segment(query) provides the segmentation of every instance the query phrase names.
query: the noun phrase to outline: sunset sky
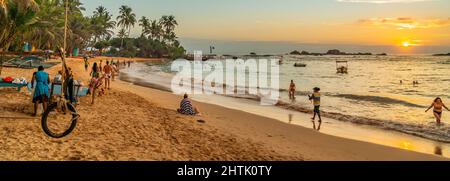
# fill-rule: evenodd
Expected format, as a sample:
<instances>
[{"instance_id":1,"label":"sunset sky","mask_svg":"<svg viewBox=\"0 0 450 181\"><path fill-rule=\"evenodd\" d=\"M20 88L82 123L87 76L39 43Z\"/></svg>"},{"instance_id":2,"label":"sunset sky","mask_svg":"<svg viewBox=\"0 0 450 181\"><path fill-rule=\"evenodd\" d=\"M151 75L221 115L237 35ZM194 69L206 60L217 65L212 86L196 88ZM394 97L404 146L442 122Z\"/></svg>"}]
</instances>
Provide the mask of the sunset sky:
<instances>
[{"instance_id":1,"label":"sunset sky","mask_svg":"<svg viewBox=\"0 0 450 181\"><path fill-rule=\"evenodd\" d=\"M171 14L175 16L180 24L177 30L178 37L183 38L207 39L233 41L272 41L317 44L341 44L411 47L418 46L450 46L450 0L103 0L99 1L83 0L89 16L98 5L103 5L116 16L120 5L128 5L133 8L138 17L146 16L152 19L158 18L162 15ZM140 33L140 28L136 25L132 34L136 36Z\"/></svg>"}]
</instances>

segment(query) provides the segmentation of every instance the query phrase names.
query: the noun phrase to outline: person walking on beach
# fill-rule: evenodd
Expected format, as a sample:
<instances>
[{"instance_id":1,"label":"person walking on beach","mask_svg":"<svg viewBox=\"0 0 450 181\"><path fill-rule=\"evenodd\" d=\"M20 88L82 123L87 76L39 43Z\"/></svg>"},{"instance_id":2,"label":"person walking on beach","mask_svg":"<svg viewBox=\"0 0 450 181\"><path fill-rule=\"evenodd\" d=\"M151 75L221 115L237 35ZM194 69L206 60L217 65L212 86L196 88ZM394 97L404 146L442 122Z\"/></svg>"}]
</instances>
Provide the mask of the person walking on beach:
<instances>
[{"instance_id":1,"label":"person walking on beach","mask_svg":"<svg viewBox=\"0 0 450 181\"><path fill-rule=\"evenodd\" d=\"M184 98L180 103L180 108L176 110L180 113L186 115L198 115L199 113L198 109L192 105L192 104L187 94L184 94Z\"/></svg>"},{"instance_id":2,"label":"person walking on beach","mask_svg":"<svg viewBox=\"0 0 450 181\"><path fill-rule=\"evenodd\" d=\"M110 89L110 80L112 77L113 72L113 68L110 66L109 61L107 61L105 67L104 66L103 71L105 74L105 88Z\"/></svg>"},{"instance_id":3,"label":"person walking on beach","mask_svg":"<svg viewBox=\"0 0 450 181\"><path fill-rule=\"evenodd\" d=\"M312 96L308 95L310 101L313 101L314 109L314 114L313 118L311 118L314 122L316 115L317 115L319 119L319 122L321 122L320 107L321 96L320 92L320 88L316 87L312 90L315 92L311 95Z\"/></svg>"},{"instance_id":4,"label":"person walking on beach","mask_svg":"<svg viewBox=\"0 0 450 181\"><path fill-rule=\"evenodd\" d=\"M99 69L101 72L103 69L103 65L102 67L103 60L100 60Z\"/></svg>"},{"instance_id":5,"label":"person walking on beach","mask_svg":"<svg viewBox=\"0 0 450 181\"><path fill-rule=\"evenodd\" d=\"M49 86L48 86L50 82L49 74L45 72L44 73L44 68L43 66L39 66L38 70L39 71L34 73L31 83L31 88L35 88L32 101L34 104L34 112L33 116L37 116L37 113L38 105L41 104L43 105L43 109L46 110L47 108L47 103L49 99L50 96L49 91ZM36 85L34 85L35 80L36 81Z\"/></svg>"},{"instance_id":6,"label":"person walking on beach","mask_svg":"<svg viewBox=\"0 0 450 181\"><path fill-rule=\"evenodd\" d=\"M85 71L88 71L89 64L88 57L87 55L84 55L83 59L84 57L84 61Z\"/></svg>"},{"instance_id":7,"label":"person walking on beach","mask_svg":"<svg viewBox=\"0 0 450 181\"><path fill-rule=\"evenodd\" d=\"M132 67L131 66L131 61L128 61L127 64L128 64L128 68Z\"/></svg>"},{"instance_id":8,"label":"person walking on beach","mask_svg":"<svg viewBox=\"0 0 450 181\"><path fill-rule=\"evenodd\" d=\"M435 116L437 124L441 124L441 121L443 109L444 108L449 111L450 111L450 109L447 107L445 105L440 97L437 97L433 102L431 105L425 112L428 112L432 107L433 109L433 115Z\"/></svg>"},{"instance_id":9,"label":"person walking on beach","mask_svg":"<svg viewBox=\"0 0 450 181\"><path fill-rule=\"evenodd\" d=\"M294 100L295 100L296 85L295 84L293 80L292 79L289 87L289 99Z\"/></svg>"}]
</instances>

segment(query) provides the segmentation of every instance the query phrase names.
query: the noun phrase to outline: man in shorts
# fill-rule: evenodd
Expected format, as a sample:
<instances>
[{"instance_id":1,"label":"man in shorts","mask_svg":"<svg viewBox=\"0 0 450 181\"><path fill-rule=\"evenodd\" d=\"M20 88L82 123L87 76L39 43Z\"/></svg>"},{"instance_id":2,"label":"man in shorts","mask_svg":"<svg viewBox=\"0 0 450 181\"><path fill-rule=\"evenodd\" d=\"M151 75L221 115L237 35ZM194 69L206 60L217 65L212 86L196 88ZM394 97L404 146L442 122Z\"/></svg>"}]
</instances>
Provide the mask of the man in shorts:
<instances>
[{"instance_id":1,"label":"man in shorts","mask_svg":"<svg viewBox=\"0 0 450 181\"><path fill-rule=\"evenodd\" d=\"M112 66L110 65L109 61L107 61L105 66L103 67L103 71L105 75L105 88L110 89L110 80L112 76L113 70Z\"/></svg>"}]
</instances>

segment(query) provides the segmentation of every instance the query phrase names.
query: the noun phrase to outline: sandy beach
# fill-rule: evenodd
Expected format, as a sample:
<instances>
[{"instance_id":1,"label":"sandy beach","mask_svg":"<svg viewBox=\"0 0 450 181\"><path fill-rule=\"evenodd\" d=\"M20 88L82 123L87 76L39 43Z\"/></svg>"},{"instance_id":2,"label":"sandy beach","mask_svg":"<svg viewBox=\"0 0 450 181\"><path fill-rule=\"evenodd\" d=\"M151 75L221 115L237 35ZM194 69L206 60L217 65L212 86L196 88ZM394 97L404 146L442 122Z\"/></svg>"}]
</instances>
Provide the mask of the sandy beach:
<instances>
[{"instance_id":1,"label":"sandy beach","mask_svg":"<svg viewBox=\"0 0 450 181\"><path fill-rule=\"evenodd\" d=\"M247 161L266 160L399 160L445 160L445 158L358 141L351 140L323 134L313 130L299 126L291 125L272 119L261 116L219 106L193 101L202 112L201 116L184 116L176 113L181 97L167 92L131 84L127 82L117 80L112 83L112 89L108 91L105 96L97 98L94 105L90 105L90 97L83 97L78 108L81 117L74 132L64 139L52 139L44 134L40 125L40 119L0 119L0 160L183 160L197 160L201 161L216 160L243 160ZM0 91L0 115L26 117L30 117L32 110L31 95L24 89L19 94L13 89L2 89ZM82 80L86 86L90 74L84 70L82 59L70 59L68 65L74 71L76 80ZM30 81L33 70L29 70L10 68L3 68L2 76L26 77ZM52 78L57 71L61 69L61 64L46 70ZM156 59L132 59L138 61L159 61ZM100 57L89 61L96 61L107 59Z\"/></svg>"}]
</instances>

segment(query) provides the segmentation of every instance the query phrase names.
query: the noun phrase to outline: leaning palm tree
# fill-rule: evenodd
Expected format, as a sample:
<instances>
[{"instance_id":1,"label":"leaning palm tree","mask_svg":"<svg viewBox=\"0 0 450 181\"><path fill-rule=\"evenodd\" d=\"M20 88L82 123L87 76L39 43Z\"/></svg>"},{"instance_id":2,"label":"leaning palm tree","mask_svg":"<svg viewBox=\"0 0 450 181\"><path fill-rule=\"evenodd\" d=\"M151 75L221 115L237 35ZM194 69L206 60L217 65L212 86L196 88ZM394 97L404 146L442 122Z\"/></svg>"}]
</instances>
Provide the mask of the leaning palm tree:
<instances>
[{"instance_id":1,"label":"leaning palm tree","mask_svg":"<svg viewBox=\"0 0 450 181\"><path fill-rule=\"evenodd\" d=\"M124 5L120 7L120 12L119 10L120 15L117 18L118 21L116 25L123 29L128 29L128 33L127 37L129 37L130 36L131 28L134 27L134 26L136 22L136 14L133 13L131 8L127 6ZM122 49L123 43L123 39L122 37L121 47Z\"/></svg>"}]
</instances>

